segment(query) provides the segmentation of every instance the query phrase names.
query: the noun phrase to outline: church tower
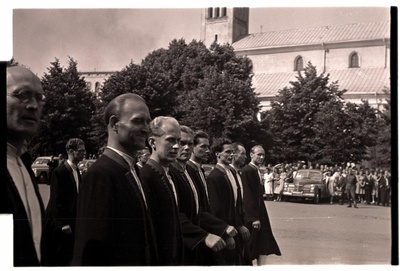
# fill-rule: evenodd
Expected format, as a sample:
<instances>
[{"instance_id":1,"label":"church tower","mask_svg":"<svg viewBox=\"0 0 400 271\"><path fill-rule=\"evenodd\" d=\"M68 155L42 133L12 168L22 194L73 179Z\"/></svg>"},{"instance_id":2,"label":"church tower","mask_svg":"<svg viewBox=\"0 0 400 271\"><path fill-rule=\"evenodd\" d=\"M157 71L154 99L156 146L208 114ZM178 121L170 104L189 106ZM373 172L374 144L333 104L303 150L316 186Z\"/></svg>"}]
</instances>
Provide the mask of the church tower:
<instances>
[{"instance_id":1,"label":"church tower","mask_svg":"<svg viewBox=\"0 0 400 271\"><path fill-rule=\"evenodd\" d=\"M220 44L228 43L231 44L249 33L249 8L231 8L221 7L223 8L216 7L214 8L210 7L202 10L202 32L201 39L208 48L214 41Z\"/></svg>"}]
</instances>

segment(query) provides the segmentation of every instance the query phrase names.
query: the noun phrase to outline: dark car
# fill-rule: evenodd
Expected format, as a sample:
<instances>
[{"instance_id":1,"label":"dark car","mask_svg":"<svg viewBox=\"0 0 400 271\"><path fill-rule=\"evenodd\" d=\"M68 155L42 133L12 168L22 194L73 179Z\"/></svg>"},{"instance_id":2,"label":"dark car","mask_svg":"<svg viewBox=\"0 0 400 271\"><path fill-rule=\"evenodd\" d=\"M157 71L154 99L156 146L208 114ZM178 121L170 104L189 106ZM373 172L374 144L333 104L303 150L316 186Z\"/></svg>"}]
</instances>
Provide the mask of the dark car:
<instances>
[{"instance_id":1,"label":"dark car","mask_svg":"<svg viewBox=\"0 0 400 271\"><path fill-rule=\"evenodd\" d=\"M311 199L314 203L318 204L322 198L329 198L329 192L325 183L323 174L320 170L306 169L299 169L292 182L285 183L283 193L283 197L287 199L294 198L307 199Z\"/></svg>"},{"instance_id":2,"label":"dark car","mask_svg":"<svg viewBox=\"0 0 400 271\"><path fill-rule=\"evenodd\" d=\"M39 158L38 156L32 164L31 167L38 182L39 183L47 183L49 177L49 166L46 164L50 161L51 157L52 156L40 156ZM59 158L57 157L53 157L54 160L59 161Z\"/></svg>"},{"instance_id":3,"label":"dark car","mask_svg":"<svg viewBox=\"0 0 400 271\"><path fill-rule=\"evenodd\" d=\"M82 176L86 173L88 169L96 160L97 159L86 159L82 160L82 161L78 163L78 167Z\"/></svg>"}]
</instances>

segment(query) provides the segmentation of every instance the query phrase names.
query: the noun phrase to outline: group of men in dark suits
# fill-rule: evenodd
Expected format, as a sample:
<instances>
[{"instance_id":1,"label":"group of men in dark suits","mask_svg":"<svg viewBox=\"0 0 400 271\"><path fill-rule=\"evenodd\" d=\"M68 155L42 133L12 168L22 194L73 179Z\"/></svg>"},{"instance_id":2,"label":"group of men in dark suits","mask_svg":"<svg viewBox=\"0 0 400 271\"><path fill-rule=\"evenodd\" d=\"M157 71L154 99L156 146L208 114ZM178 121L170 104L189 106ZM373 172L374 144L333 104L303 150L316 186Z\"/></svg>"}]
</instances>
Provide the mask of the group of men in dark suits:
<instances>
[{"instance_id":1,"label":"group of men in dark suits","mask_svg":"<svg viewBox=\"0 0 400 271\"><path fill-rule=\"evenodd\" d=\"M45 216L43 204L28 163L22 166L24 142L36 132L44 99L40 80L27 69L18 67L8 71L7 99L8 127L9 134L7 160L8 174L6 211L14 214L14 265L19 266L49 265L100 266L213 265L238 265L249 264L260 253L281 255L272 233L265 207L260 198L260 178L250 185L255 175L242 173L232 165L235 149L229 139L216 140L213 147L218 163L207 179L200 164L209 156L209 140L207 134L200 131L195 133L188 127L181 125L172 117L157 117L151 121L149 110L144 100L138 95L129 93L118 96L107 105L104 116L108 134L107 146L102 155L89 169L81 181L77 164L85 156L85 144L79 139L71 139L67 144L68 161L54 170L51 179L51 193ZM253 229L267 229L267 239L261 241L273 244L272 249L249 253L248 240L254 238ZM136 153L145 148L146 142L151 147L151 156L141 169L136 163ZM247 209L246 200L255 198L256 203L248 205L258 210ZM29 193L22 187L33 186ZM248 211L254 214L250 217L245 216ZM16 88L24 82L24 87Z\"/></svg>"}]
</instances>

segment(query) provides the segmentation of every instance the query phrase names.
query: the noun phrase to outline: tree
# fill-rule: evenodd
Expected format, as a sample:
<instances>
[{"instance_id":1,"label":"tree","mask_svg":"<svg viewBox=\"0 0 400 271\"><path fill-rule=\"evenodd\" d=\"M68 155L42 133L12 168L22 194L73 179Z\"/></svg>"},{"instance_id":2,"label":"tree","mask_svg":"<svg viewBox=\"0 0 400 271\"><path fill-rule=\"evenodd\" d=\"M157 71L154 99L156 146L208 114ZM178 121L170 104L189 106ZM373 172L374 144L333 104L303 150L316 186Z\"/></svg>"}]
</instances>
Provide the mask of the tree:
<instances>
[{"instance_id":1,"label":"tree","mask_svg":"<svg viewBox=\"0 0 400 271\"><path fill-rule=\"evenodd\" d=\"M376 151L377 153L376 166L384 168L391 168L391 164L392 160L391 158L392 154L392 147L396 147L396 143L393 146L391 137L392 133L391 124L392 126L391 111L391 103L390 99L386 99L386 104L383 105L383 110L379 111L378 118L377 131L378 131ZM387 88L382 91L386 94L390 94L390 89Z\"/></svg>"},{"instance_id":2,"label":"tree","mask_svg":"<svg viewBox=\"0 0 400 271\"><path fill-rule=\"evenodd\" d=\"M236 56L232 48L229 44L224 45L214 44L208 50L202 42L193 40L188 45L183 39L171 41L167 49L159 49L152 52L138 65L132 63L106 81L100 99L105 102L98 109L98 114L102 113L102 107L113 98L122 93L131 92L141 95L146 101L152 117L167 115L175 117L182 123L196 129L203 129L209 133L212 138L224 135L247 144L255 142L259 137L262 141L262 136L259 132L261 128L256 118L259 108L259 102L251 84L252 72L252 65L249 58Z\"/></svg>"},{"instance_id":3,"label":"tree","mask_svg":"<svg viewBox=\"0 0 400 271\"><path fill-rule=\"evenodd\" d=\"M360 105L349 103L345 104L342 97L347 90L340 90L337 82L329 83L329 74L317 74L316 67L309 63L304 71L298 73L297 81L290 82L291 87L286 87L278 92L277 98L271 103L272 108L266 115L266 121L270 128L270 132L275 143L272 152L276 160L293 162L297 160L303 160L327 164L338 163L350 161L359 162L367 157L367 147L375 144L373 128L376 118L374 109L365 101Z\"/></svg>"},{"instance_id":4,"label":"tree","mask_svg":"<svg viewBox=\"0 0 400 271\"><path fill-rule=\"evenodd\" d=\"M31 143L33 153L46 155L61 153L65 153L65 145L69 138L78 137L85 142L88 153L94 153L98 150L90 140L88 135L91 129L91 118L95 111L94 101L95 99L94 94L87 90L86 84L84 78L80 77L77 71L77 62L69 57L68 67L63 69L58 59L50 63L52 65L48 68L48 72L41 79L46 100L42 113L41 124L37 135Z\"/></svg>"}]
</instances>

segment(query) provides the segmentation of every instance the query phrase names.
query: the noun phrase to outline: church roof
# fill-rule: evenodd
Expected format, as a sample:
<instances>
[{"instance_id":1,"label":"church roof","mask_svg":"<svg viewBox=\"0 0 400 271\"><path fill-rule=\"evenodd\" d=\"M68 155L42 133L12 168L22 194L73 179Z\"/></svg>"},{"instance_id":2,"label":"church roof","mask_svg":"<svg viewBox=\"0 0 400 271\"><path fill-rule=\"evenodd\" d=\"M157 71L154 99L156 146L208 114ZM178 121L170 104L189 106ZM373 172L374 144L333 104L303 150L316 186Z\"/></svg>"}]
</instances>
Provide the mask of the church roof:
<instances>
[{"instance_id":1,"label":"church roof","mask_svg":"<svg viewBox=\"0 0 400 271\"><path fill-rule=\"evenodd\" d=\"M386 68L353 68L355 69L338 70L326 71L330 74L329 81L331 83L339 79L338 84L340 90L347 89L346 94L369 93L373 94L377 91L381 94L384 87L390 87L390 69ZM274 97L278 94L278 90L291 86L289 82L292 81L297 81L296 76L299 74L296 72L292 72L288 73L277 73L269 74L263 73L254 75L253 80L253 86L258 94L259 93L260 97Z\"/></svg>"},{"instance_id":2,"label":"church roof","mask_svg":"<svg viewBox=\"0 0 400 271\"><path fill-rule=\"evenodd\" d=\"M297 29L274 31L250 34L233 43L234 50L252 49L271 47L276 47L288 45L307 45L334 42L338 42L364 40L390 38L390 22L385 21L383 22L357 23L345 25L326 26L313 28Z\"/></svg>"}]
</instances>

